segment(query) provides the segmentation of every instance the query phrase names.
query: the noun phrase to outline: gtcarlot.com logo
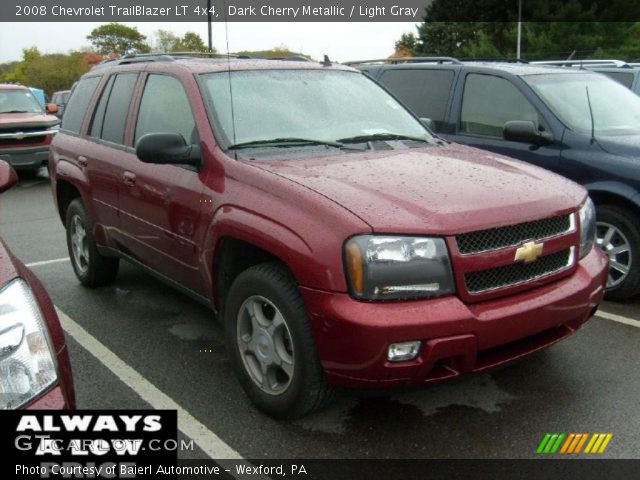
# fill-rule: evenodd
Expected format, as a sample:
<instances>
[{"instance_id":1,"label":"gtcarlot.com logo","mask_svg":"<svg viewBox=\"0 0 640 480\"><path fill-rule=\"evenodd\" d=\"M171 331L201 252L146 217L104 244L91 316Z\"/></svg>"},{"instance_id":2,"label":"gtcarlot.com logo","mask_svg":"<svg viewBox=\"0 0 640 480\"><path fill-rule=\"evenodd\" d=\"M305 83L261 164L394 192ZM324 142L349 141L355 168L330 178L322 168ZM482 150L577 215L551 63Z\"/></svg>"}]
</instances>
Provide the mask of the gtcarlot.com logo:
<instances>
[{"instance_id":1,"label":"gtcarlot.com logo","mask_svg":"<svg viewBox=\"0 0 640 480\"><path fill-rule=\"evenodd\" d=\"M546 433L539 444L536 453L539 454L566 454L570 455L583 453L588 454L603 454L614 436L610 433Z\"/></svg>"},{"instance_id":2,"label":"gtcarlot.com logo","mask_svg":"<svg viewBox=\"0 0 640 480\"><path fill-rule=\"evenodd\" d=\"M1 433L3 451L9 453L6 457L13 465L2 462L2 468L11 467L11 476L19 475L23 478L135 478L140 475L152 475L160 467L174 467L177 462L177 450L184 448L177 441L177 415L175 411L150 410L146 411L85 411L73 413L56 411L4 412L7 427ZM10 478L1 474L0 478Z\"/></svg>"}]
</instances>

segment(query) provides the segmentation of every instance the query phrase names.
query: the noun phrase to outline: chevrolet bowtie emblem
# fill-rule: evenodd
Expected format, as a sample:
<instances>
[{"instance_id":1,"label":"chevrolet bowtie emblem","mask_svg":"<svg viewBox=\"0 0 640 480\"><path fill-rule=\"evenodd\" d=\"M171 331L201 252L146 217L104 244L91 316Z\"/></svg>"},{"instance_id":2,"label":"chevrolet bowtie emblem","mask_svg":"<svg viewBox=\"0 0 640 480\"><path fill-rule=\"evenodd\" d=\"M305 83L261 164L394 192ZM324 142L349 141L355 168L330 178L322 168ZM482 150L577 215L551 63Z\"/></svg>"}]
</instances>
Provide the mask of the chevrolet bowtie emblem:
<instances>
[{"instance_id":1,"label":"chevrolet bowtie emblem","mask_svg":"<svg viewBox=\"0 0 640 480\"><path fill-rule=\"evenodd\" d=\"M543 243L538 244L533 241L531 241L524 244L516 250L515 257L515 262L522 261L527 264L536 260L542 255L543 251Z\"/></svg>"}]
</instances>

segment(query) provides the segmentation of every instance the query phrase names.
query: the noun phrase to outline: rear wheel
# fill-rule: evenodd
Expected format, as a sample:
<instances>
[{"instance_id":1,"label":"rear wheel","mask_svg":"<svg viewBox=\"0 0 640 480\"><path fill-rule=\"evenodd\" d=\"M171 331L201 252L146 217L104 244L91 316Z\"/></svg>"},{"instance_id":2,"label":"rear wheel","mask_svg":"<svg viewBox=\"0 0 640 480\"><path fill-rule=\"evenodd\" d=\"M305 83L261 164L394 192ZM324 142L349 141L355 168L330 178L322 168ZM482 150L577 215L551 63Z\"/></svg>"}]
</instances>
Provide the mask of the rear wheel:
<instances>
[{"instance_id":1,"label":"rear wheel","mask_svg":"<svg viewBox=\"0 0 640 480\"><path fill-rule=\"evenodd\" d=\"M72 265L76 276L84 286L93 288L106 285L114 281L117 275L119 266L119 260L102 256L98 251L93 235L91 221L81 199L76 198L68 206L65 223L68 249Z\"/></svg>"},{"instance_id":2,"label":"rear wheel","mask_svg":"<svg viewBox=\"0 0 640 480\"><path fill-rule=\"evenodd\" d=\"M619 300L630 298L640 292L640 269L637 264L640 259L640 233L637 227L637 222L631 212L621 207L610 205L597 206L597 224L596 243L609 258L609 270L606 295L608 299Z\"/></svg>"},{"instance_id":3,"label":"rear wheel","mask_svg":"<svg viewBox=\"0 0 640 480\"><path fill-rule=\"evenodd\" d=\"M224 316L225 320L226 342L233 364L243 389L258 408L268 414L280 418L297 418L321 406L332 399L332 389L326 383L324 373L318 358L309 321L295 281L286 269L278 263L266 263L249 268L238 276L231 287L225 307Z\"/></svg>"}]
</instances>

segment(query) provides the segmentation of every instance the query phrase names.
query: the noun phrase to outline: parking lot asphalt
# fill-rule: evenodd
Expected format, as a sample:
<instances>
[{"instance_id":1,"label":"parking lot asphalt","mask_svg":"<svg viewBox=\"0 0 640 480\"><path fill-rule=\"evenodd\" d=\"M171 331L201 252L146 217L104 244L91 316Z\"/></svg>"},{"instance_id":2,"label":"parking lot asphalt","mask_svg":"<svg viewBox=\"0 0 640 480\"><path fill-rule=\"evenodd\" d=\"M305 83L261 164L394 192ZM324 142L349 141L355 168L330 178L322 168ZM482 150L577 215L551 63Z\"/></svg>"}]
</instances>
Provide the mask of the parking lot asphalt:
<instances>
[{"instance_id":1,"label":"parking lot asphalt","mask_svg":"<svg viewBox=\"0 0 640 480\"><path fill-rule=\"evenodd\" d=\"M66 315L63 319L72 361L79 409L159 408L168 405L179 407L179 425L185 437L196 438L201 449L182 453L182 457L199 458L222 453L252 458L531 458L546 432L609 432L614 436L602 458L640 458L640 430L637 423L640 410L640 299L623 303L606 302L600 309L610 318L595 317L573 336L542 352L497 371L466 377L457 381L405 392L394 391L376 396L348 392L327 409L297 421L276 421L255 410L233 375L224 348L222 332L211 311L124 262L113 286L92 290L80 286L68 261L64 229L55 209L46 172L22 176L18 185L0 197L0 235L19 259L28 264L45 285L55 305ZM611 319L630 320L626 324Z\"/></svg>"}]
</instances>

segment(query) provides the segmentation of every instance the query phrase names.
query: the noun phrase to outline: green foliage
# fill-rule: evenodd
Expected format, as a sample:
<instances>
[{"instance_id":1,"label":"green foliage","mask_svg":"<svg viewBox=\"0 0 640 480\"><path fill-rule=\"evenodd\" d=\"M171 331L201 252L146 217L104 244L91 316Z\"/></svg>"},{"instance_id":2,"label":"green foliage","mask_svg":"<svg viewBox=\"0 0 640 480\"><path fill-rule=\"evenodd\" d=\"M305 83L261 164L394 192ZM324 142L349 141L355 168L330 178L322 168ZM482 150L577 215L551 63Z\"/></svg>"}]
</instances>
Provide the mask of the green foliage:
<instances>
[{"instance_id":1,"label":"green foliage","mask_svg":"<svg viewBox=\"0 0 640 480\"><path fill-rule=\"evenodd\" d=\"M115 54L120 55L135 53L146 53L150 51L150 47L146 42L146 37L139 32L136 28L117 23L104 24L96 28L86 37L92 44L97 51L103 55Z\"/></svg>"},{"instance_id":2,"label":"green foliage","mask_svg":"<svg viewBox=\"0 0 640 480\"><path fill-rule=\"evenodd\" d=\"M566 58L573 53L575 58L586 58L605 57L633 60L640 57L640 22L629 22L619 21L633 16L640 7L640 1L632 4L623 0L612 0L608 2L594 2L590 0L522 0L522 57L529 60ZM439 55L463 58L516 58L518 2L499 0L435 0L425 9L425 21L418 26L416 40L412 49L413 55ZM406 43L408 38L405 33L396 44Z\"/></svg>"},{"instance_id":3,"label":"green foliage","mask_svg":"<svg viewBox=\"0 0 640 480\"><path fill-rule=\"evenodd\" d=\"M0 81L18 82L24 85L41 88L50 96L55 91L69 89L78 78L90 68L89 59L95 54L77 51L66 54L58 54L42 55L36 47L23 50L23 59L19 62L14 62L12 69L1 68L6 71L0 75Z\"/></svg>"},{"instance_id":4,"label":"green foliage","mask_svg":"<svg viewBox=\"0 0 640 480\"><path fill-rule=\"evenodd\" d=\"M153 51L158 53L179 52L206 52L209 50L200 36L194 32L187 32L181 37L169 31L160 29L153 34L155 39L154 44ZM213 49L213 53L215 53L216 49Z\"/></svg>"}]
</instances>

